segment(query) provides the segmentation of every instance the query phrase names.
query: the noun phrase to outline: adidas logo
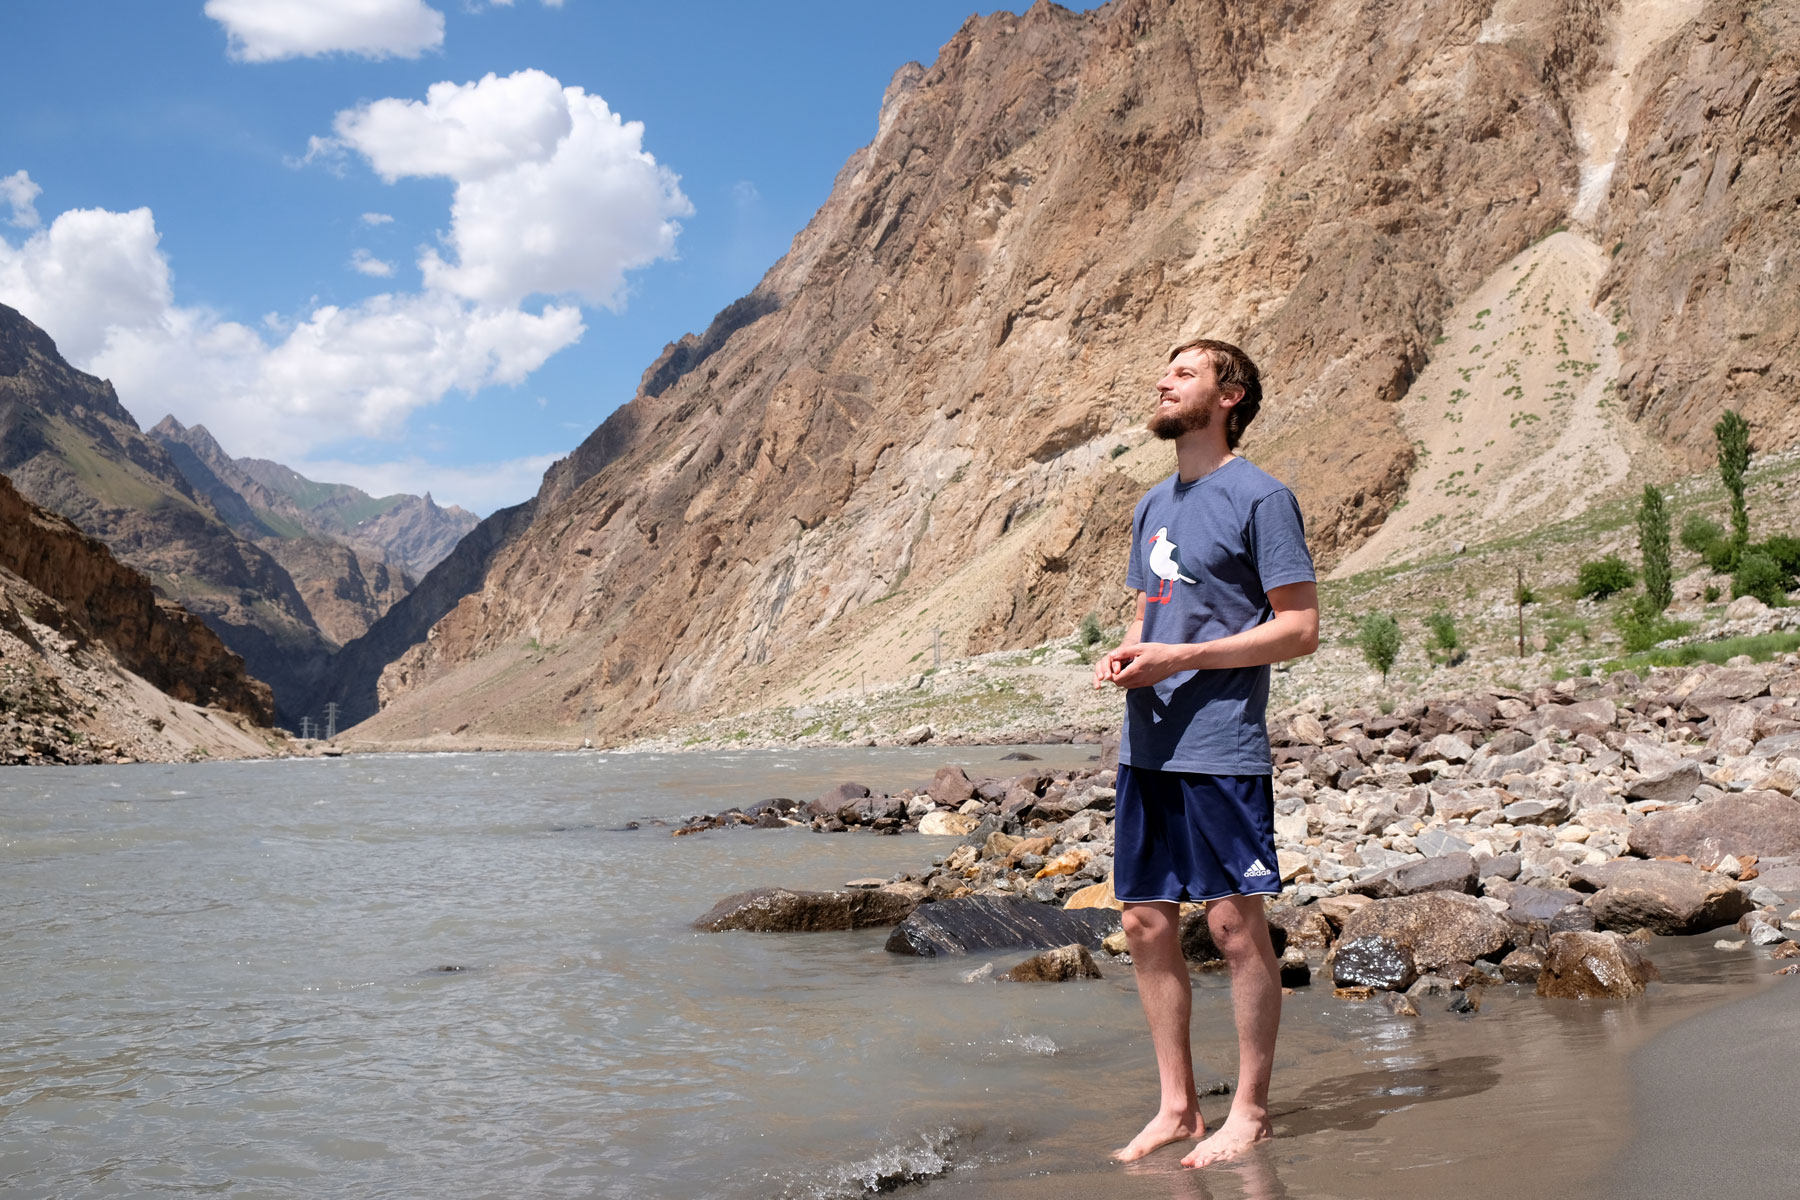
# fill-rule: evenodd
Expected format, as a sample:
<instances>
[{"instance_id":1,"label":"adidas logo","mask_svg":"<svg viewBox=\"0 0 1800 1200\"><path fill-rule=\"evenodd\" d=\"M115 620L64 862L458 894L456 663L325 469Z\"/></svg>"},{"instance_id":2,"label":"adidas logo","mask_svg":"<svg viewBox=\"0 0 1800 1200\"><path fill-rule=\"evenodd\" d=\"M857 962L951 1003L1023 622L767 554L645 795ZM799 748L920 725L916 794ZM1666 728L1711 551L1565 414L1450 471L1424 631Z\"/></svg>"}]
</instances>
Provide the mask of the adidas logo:
<instances>
[{"instance_id":1,"label":"adidas logo","mask_svg":"<svg viewBox=\"0 0 1800 1200\"><path fill-rule=\"evenodd\" d=\"M1257 858L1244 873L1244 878L1257 878L1269 876L1275 874Z\"/></svg>"}]
</instances>

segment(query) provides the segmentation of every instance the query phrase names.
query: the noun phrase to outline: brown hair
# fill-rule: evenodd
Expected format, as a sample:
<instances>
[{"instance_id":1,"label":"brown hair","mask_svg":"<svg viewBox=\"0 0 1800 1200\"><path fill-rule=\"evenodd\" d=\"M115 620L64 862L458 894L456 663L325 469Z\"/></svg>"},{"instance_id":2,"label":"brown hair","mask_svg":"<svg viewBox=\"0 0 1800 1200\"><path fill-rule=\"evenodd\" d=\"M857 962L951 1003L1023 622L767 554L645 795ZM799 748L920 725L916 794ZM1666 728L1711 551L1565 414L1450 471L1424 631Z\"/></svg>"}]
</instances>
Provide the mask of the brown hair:
<instances>
[{"instance_id":1,"label":"brown hair","mask_svg":"<svg viewBox=\"0 0 1800 1200\"><path fill-rule=\"evenodd\" d=\"M1225 429L1228 449L1235 450L1245 430L1258 413L1262 397L1262 389L1259 368L1241 348L1223 341L1201 338L1191 340L1175 347L1169 355L1170 362L1186 351L1195 350L1204 352L1213 366L1217 383L1222 387L1241 391L1241 398L1228 412Z\"/></svg>"}]
</instances>

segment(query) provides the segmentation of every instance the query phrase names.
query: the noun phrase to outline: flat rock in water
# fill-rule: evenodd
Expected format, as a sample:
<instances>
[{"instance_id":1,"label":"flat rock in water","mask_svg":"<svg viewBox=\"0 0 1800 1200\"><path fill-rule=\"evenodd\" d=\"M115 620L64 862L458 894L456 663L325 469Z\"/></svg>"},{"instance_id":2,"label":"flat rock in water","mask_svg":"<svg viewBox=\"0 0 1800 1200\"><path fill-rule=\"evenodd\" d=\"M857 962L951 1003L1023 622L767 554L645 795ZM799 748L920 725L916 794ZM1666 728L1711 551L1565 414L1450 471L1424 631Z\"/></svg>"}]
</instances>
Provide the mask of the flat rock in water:
<instances>
[{"instance_id":1,"label":"flat rock in water","mask_svg":"<svg viewBox=\"0 0 1800 1200\"><path fill-rule=\"evenodd\" d=\"M1466 852L1452 852L1392 868L1355 885L1353 891L1377 899L1409 896L1431 891L1451 891L1473 894L1477 891L1478 873L1474 860Z\"/></svg>"},{"instance_id":2,"label":"flat rock in water","mask_svg":"<svg viewBox=\"0 0 1800 1200\"><path fill-rule=\"evenodd\" d=\"M838 931L901 923L917 906L917 900L885 890L866 890L827 892L764 888L735 894L720 901L712 910L694 922L694 928L705 931L798 932Z\"/></svg>"},{"instance_id":3,"label":"flat rock in water","mask_svg":"<svg viewBox=\"0 0 1800 1200\"><path fill-rule=\"evenodd\" d=\"M1077 943L1048 950L1020 963L1007 972L1002 978L1014 982L1063 982L1077 980L1099 979L1103 977L1087 946Z\"/></svg>"},{"instance_id":4,"label":"flat rock in water","mask_svg":"<svg viewBox=\"0 0 1800 1200\"><path fill-rule=\"evenodd\" d=\"M1601 927L1625 932L1643 927L1654 934L1673 935L1699 933L1736 922L1752 905L1733 879L1706 872L1685 863L1659 861L1645 862L1620 862L1607 865L1616 868L1606 873L1606 884L1586 903Z\"/></svg>"},{"instance_id":5,"label":"flat rock in water","mask_svg":"<svg viewBox=\"0 0 1800 1200\"><path fill-rule=\"evenodd\" d=\"M1651 813L1630 830L1629 845L1632 852L1648 857L1694 856L1703 841L1714 840L1723 853L1737 856L1755 855L1761 858L1776 858L1800 854L1800 802L1774 791L1758 790L1720 796L1689 808Z\"/></svg>"},{"instance_id":6,"label":"flat rock in water","mask_svg":"<svg viewBox=\"0 0 1800 1200\"><path fill-rule=\"evenodd\" d=\"M1107 908L1067 910L1012 897L969 896L923 905L898 925L885 944L889 952L927 957L1011 948L1048 949L1074 943L1098 949L1106 937L1120 928L1120 915Z\"/></svg>"},{"instance_id":7,"label":"flat rock in water","mask_svg":"<svg viewBox=\"0 0 1800 1200\"><path fill-rule=\"evenodd\" d=\"M1614 933L1562 932L1551 936L1537 984L1537 994L1542 997L1579 999L1602 998L1628 998L1644 993L1649 981L1660 977L1654 964L1633 945Z\"/></svg>"},{"instance_id":8,"label":"flat rock in water","mask_svg":"<svg viewBox=\"0 0 1800 1200\"><path fill-rule=\"evenodd\" d=\"M1474 897L1459 892L1433 891L1411 896L1373 901L1346 917L1340 935L1346 939L1362 937L1387 937L1410 950L1419 969L1429 971L1453 963L1466 963L1500 954L1512 941L1514 927Z\"/></svg>"},{"instance_id":9,"label":"flat rock in water","mask_svg":"<svg viewBox=\"0 0 1800 1200\"><path fill-rule=\"evenodd\" d=\"M1391 938L1372 936L1345 939L1339 942L1332 954L1332 973L1335 987L1365 987L1380 991L1405 991L1418 979L1418 971L1411 951Z\"/></svg>"}]
</instances>

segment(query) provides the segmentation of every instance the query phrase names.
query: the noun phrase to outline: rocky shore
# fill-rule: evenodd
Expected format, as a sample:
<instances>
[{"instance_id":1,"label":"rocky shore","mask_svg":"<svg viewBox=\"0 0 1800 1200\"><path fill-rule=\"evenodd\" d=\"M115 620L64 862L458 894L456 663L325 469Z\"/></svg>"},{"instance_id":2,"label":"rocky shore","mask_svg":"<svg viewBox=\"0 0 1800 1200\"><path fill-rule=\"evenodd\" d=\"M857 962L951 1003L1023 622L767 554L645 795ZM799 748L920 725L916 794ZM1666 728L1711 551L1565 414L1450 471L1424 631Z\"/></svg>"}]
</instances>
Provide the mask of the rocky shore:
<instances>
[{"instance_id":1,"label":"rocky shore","mask_svg":"<svg viewBox=\"0 0 1800 1200\"><path fill-rule=\"evenodd\" d=\"M1280 712L1272 721L1281 897L1268 910L1287 985L1300 986L1321 975L1348 999L1382 996L1398 1012L1415 1012L1420 997L1446 996L1457 1011L1476 1011L1483 986L1521 984L1549 997L1635 996L1657 975L1643 948L1654 936L1721 932L1720 947L1769 957L1787 974L1800 967L1800 655L1780 660L1571 678L1525 691L1486 689L1394 708ZM737 825L922 834L947 847L926 867L885 879L854 880L841 892L760 891L726 898L698 927L773 930L896 924L888 949L913 954L1064 948L1014 969L1013 978L1083 978L1124 951L1111 884L1116 745L1105 745L1095 767L977 779L946 765L925 789L883 795L851 782L805 804L783 799L685 822L675 835ZM1194 962L1216 960L1197 904L1184 913L1184 948Z\"/></svg>"}]
</instances>

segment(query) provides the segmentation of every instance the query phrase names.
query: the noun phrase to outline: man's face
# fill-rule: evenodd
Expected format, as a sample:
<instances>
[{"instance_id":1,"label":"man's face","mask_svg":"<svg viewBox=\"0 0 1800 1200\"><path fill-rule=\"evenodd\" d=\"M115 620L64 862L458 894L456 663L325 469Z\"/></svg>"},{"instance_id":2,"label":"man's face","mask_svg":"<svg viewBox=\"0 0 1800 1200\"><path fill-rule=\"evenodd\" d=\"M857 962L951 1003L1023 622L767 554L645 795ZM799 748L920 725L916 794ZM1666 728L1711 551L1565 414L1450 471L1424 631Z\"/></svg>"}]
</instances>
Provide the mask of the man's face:
<instances>
[{"instance_id":1,"label":"man's face","mask_svg":"<svg viewBox=\"0 0 1800 1200\"><path fill-rule=\"evenodd\" d=\"M1182 352L1171 361L1165 374L1157 383L1158 400L1147 427L1157 437L1168 440L1209 428L1216 410L1221 412L1235 402L1236 392L1224 392L1218 384L1211 358L1204 350L1193 349Z\"/></svg>"}]
</instances>

